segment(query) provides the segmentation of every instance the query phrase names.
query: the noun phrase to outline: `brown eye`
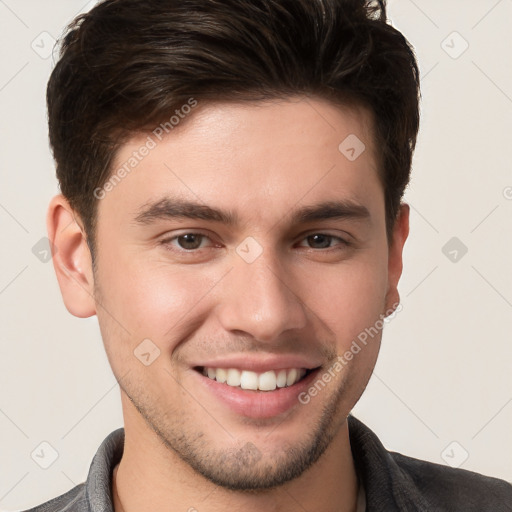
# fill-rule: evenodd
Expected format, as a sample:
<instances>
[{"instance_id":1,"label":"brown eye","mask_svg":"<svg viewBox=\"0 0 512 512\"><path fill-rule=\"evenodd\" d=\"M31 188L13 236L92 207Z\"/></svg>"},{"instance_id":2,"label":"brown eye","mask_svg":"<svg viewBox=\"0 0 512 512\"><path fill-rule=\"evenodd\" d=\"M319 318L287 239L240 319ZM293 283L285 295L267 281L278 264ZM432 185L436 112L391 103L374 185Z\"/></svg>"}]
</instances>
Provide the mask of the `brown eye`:
<instances>
[{"instance_id":1,"label":"brown eye","mask_svg":"<svg viewBox=\"0 0 512 512\"><path fill-rule=\"evenodd\" d=\"M317 233L308 236L303 239L307 244L308 247L315 249L327 249L339 245L348 245L348 242L336 236L321 233Z\"/></svg>"},{"instance_id":2,"label":"brown eye","mask_svg":"<svg viewBox=\"0 0 512 512\"><path fill-rule=\"evenodd\" d=\"M332 237L328 235L318 234L315 235L307 236L307 240L310 246L314 248L327 248L329 247L332 240Z\"/></svg>"},{"instance_id":3,"label":"brown eye","mask_svg":"<svg viewBox=\"0 0 512 512\"><path fill-rule=\"evenodd\" d=\"M201 245L204 235L190 233L176 237L177 242L180 247L187 250L191 250L198 249Z\"/></svg>"},{"instance_id":4,"label":"brown eye","mask_svg":"<svg viewBox=\"0 0 512 512\"><path fill-rule=\"evenodd\" d=\"M207 248L208 246L209 237L201 233L192 232L174 236L170 238L162 240L161 244L167 249L175 251L195 251L199 249Z\"/></svg>"}]
</instances>

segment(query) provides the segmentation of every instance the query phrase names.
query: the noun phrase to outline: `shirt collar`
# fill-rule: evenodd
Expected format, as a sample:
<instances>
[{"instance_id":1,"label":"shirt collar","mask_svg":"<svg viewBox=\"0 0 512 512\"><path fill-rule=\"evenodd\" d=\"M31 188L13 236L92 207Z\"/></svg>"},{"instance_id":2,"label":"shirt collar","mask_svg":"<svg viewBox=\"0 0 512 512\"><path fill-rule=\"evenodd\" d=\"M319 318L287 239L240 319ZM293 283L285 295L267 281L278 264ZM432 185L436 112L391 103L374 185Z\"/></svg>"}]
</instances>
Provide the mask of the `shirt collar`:
<instances>
[{"instance_id":1,"label":"shirt collar","mask_svg":"<svg viewBox=\"0 0 512 512\"><path fill-rule=\"evenodd\" d=\"M123 453L124 445L124 428L119 428L108 435L102 443L92 461L85 487L86 499L89 508L89 512L114 512L112 498L112 477L114 468L120 461Z\"/></svg>"},{"instance_id":2,"label":"shirt collar","mask_svg":"<svg viewBox=\"0 0 512 512\"><path fill-rule=\"evenodd\" d=\"M403 471L396 462L391 452L386 450L376 435L364 424L353 416L349 414L348 419L350 441L355 467L365 489L367 511L388 511L386 510L425 512L433 510L432 506L420 492L409 474Z\"/></svg>"},{"instance_id":3,"label":"shirt collar","mask_svg":"<svg viewBox=\"0 0 512 512\"><path fill-rule=\"evenodd\" d=\"M365 492L367 510L406 510L429 511L429 504L419 492L410 477L401 470L390 453L384 447L376 435L366 425L350 414L348 420L351 448L357 473ZM91 464L89 473L85 486L86 498L90 512L114 512L112 501L112 477L115 466L120 462L124 447L124 428L119 428L108 435L100 446Z\"/></svg>"}]
</instances>

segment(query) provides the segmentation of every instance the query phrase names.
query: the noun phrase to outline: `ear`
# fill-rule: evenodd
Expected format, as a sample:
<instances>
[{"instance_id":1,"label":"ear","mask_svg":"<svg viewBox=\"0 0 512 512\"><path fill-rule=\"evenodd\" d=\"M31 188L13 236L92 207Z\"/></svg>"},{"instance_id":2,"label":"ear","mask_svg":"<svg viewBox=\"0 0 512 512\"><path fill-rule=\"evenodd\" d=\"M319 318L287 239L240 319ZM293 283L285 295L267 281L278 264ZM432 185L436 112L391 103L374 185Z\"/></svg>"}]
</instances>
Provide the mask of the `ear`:
<instances>
[{"instance_id":1,"label":"ear","mask_svg":"<svg viewBox=\"0 0 512 512\"><path fill-rule=\"evenodd\" d=\"M94 282L92 268L92 261L84 230L69 203L63 195L59 194L52 199L49 205L46 219L48 235L53 254L53 263L61 292L67 310L76 317L85 318L92 316L96 313L94 294Z\"/></svg>"},{"instance_id":2,"label":"ear","mask_svg":"<svg viewBox=\"0 0 512 512\"><path fill-rule=\"evenodd\" d=\"M409 233L409 218L410 208L408 204L402 203L393 229L392 240L390 241L388 259L388 287L386 297L386 311L389 312L395 309L401 300L397 289L398 283L402 273L403 265L402 255L404 245Z\"/></svg>"}]
</instances>

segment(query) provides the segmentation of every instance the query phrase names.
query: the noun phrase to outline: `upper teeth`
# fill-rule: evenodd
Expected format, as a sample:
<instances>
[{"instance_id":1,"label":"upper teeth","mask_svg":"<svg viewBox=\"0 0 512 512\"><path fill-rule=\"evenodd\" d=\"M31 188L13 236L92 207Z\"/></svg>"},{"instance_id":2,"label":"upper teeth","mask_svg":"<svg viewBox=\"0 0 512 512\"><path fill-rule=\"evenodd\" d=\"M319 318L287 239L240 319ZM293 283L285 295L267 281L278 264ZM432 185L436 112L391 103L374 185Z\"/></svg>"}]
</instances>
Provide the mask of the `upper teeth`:
<instances>
[{"instance_id":1,"label":"upper teeth","mask_svg":"<svg viewBox=\"0 0 512 512\"><path fill-rule=\"evenodd\" d=\"M230 386L250 390L271 391L276 389L293 385L301 379L306 373L306 369L300 368L284 369L276 371L271 370L263 373L257 373L252 371L233 369L203 367L203 374L220 383L225 383Z\"/></svg>"}]
</instances>

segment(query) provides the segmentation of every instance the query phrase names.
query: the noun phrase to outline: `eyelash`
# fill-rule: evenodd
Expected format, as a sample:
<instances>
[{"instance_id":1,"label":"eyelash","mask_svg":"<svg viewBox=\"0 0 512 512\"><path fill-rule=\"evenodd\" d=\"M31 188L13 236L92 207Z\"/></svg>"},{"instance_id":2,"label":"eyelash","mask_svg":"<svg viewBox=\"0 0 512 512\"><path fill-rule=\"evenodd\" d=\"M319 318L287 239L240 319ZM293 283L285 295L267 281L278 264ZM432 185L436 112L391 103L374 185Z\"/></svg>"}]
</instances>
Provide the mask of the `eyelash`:
<instances>
[{"instance_id":1,"label":"eyelash","mask_svg":"<svg viewBox=\"0 0 512 512\"><path fill-rule=\"evenodd\" d=\"M187 232L162 240L161 243L167 250L188 254L189 253L199 252L204 247L200 247L195 249L171 248L173 242L182 237L188 235L192 235L202 237L201 242L205 239L209 239L211 240L209 236L200 232L190 231L192 232ZM316 250L325 252L329 250L336 250L337 246L347 247L351 245L351 243L340 237L326 233L320 232L314 232L303 237L301 241L305 240L310 237L318 235L328 237L331 241L336 240L340 242L337 245L325 248L317 248L306 247L312 250Z\"/></svg>"}]
</instances>

